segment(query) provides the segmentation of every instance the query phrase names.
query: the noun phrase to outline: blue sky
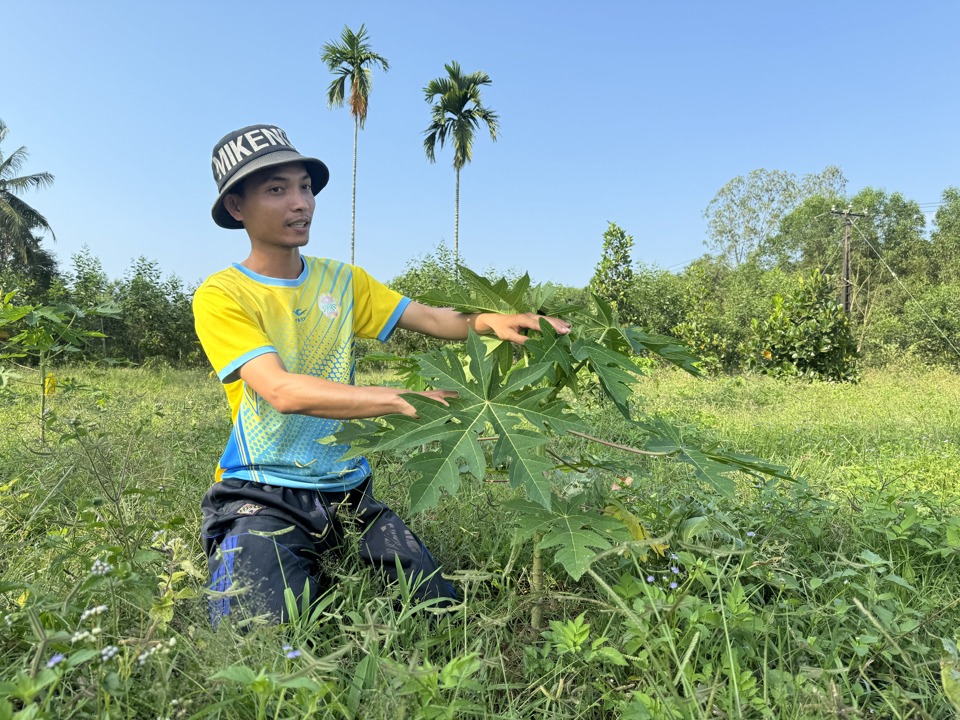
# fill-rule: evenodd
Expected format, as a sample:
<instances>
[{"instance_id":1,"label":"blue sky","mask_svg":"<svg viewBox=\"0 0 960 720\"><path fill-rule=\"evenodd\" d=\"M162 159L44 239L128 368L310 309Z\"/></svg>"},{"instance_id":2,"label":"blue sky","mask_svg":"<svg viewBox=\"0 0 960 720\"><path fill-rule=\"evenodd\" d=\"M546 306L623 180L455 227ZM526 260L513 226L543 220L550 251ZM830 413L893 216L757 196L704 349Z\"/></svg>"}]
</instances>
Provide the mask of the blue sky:
<instances>
[{"instance_id":1,"label":"blue sky","mask_svg":"<svg viewBox=\"0 0 960 720\"><path fill-rule=\"evenodd\" d=\"M349 260L352 120L347 109L327 110L324 94L331 77L319 58L322 44L365 22L375 50L389 59L391 71L376 74L367 123L359 138L357 262L385 281L401 272L409 260L453 239L454 175L449 147L430 165L421 146L430 113L421 89L452 60L492 76L483 100L500 114L502 135L495 145L482 135L461 181L460 246L466 264L481 271L491 266L529 271L534 280L584 285L593 273L608 220L616 222L634 237L634 260L676 269L703 253L707 226L701 212L724 182L760 167L805 174L840 165L853 193L868 185L898 192L921 203L936 203L947 186L959 185L957 68L960 4L951 2L575 2L469 4L270 2L35 2L7 3L2 12L7 73L0 115L10 129L4 151L25 145L31 154L23 172L50 171L55 185L24 197L50 220L58 241L50 245L64 265L86 243L117 278L142 254L191 284L247 254L245 234L215 227L208 212L216 194L210 167L212 145L228 131L261 121L282 126L301 152L322 158L331 170L331 183L319 196L309 252Z\"/></svg>"}]
</instances>

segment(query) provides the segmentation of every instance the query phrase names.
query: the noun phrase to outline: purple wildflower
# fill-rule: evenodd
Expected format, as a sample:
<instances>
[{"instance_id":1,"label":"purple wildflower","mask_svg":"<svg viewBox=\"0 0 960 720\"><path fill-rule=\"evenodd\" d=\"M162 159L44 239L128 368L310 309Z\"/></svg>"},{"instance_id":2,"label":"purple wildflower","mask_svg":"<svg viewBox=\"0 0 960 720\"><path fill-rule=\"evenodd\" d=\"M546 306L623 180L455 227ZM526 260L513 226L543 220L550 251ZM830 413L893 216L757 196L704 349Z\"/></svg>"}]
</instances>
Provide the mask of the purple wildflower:
<instances>
[{"instance_id":1,"label":"purple wildflower","mask_svg":"<svg viewBox=\"0 0 960 720\"><path fill-rule=\"evenodd\" d=\"M53 668L58 664L65 659L64 653L55 653L49 660L46 664L46 668Z\"/></svg>"}]
</instances>

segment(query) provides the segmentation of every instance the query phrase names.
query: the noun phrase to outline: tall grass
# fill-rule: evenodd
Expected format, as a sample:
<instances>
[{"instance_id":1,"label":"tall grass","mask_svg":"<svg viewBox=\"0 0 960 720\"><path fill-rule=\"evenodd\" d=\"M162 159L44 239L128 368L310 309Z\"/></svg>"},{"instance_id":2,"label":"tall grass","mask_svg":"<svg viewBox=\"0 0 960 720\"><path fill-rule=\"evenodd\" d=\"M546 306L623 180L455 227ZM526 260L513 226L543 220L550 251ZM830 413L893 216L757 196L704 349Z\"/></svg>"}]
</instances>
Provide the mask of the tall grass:
<instances>
[{"instance_id":1,"label":"tall grass","mask_svg":"<svg viewBox=\"0 0 960 720\"><path fill-rule=\"evenodd\" d=\"M226 624L213 633L206 620L205 563L199 547L199 504L230 429L227 406L217 381L202 371L61 368L47 418L38 418L39 399L12 386L0 390L0 717L233 718L464 718L951 717L952 706L940 683L941 638L952 639L960 626L960 523L957 512L960 453L960 376L916 367L868 372L858 385L797 384L750 377L698 381L670 371L655 371L638 386L637 403L648 413L669 415L688 434L789 466L799 482L764 485L745 477L735 501L714 496L677 463L651 460L631 482L599 473L575 479L616 500L669 546L660 554L644 543L604 555L578 583L552 565L543 597L529 591L530 547L515 544L503 501L513 494L493 476L410 521L457 584L464 602L448 613L417 605L408 586L385 587L346 551L329 563L336 581L324 596L285 627ZM397 457L372 457L379 495L405 517L407 478ZM586 392L578 400L612 439L630 443L632 430ZM527 622L534 603L541 605L549 627L537 632ZM571 438L568 453L592 451ZM39 443L42 421L53 441Z\"/></svg>"}]
</instances>

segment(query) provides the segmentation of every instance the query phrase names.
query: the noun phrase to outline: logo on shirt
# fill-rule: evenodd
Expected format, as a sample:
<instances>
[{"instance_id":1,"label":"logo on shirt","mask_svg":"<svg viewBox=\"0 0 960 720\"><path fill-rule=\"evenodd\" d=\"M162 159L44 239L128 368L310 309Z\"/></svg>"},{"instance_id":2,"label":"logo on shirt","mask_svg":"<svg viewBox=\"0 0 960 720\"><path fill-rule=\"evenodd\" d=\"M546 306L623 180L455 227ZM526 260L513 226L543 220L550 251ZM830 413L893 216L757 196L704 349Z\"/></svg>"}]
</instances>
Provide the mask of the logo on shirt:
<instances>
[{"instance_id":1,"label":"logo on shirt","mask_svg":"<svg viewBox=\"0 0 960 720\"><path fill-rule=\"evenodd\" d=\"M295 322L299 324L306 319L307 311L299 308L296 308L293 312Z\"/></svg>"},{"instance_id":2,"label":"logo on shirt","mask_svg":"<svg viewBox=\"0 0 960 720\"><path fill-rule=\"evenodd\" d=\"M332 295L327 294L320 297L318 301L318 305L323 314L330 319L334 319L338 317L340 313L340 306Z\"/></svg>"}]
</instances>

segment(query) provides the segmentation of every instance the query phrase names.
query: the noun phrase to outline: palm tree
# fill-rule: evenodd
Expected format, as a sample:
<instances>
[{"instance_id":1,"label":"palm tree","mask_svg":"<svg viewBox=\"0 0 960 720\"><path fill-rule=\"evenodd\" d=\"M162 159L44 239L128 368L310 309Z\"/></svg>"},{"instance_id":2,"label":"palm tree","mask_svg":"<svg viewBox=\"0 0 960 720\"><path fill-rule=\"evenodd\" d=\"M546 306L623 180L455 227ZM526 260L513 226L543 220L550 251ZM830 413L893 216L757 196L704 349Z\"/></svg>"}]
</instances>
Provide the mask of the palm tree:
<instances>
[{"instance_id":1,"label":"palm tree","mask_svg":"<svg viewBox=\"0 0 960 720\"><path fill-rule=\"evenodd\" d=\"M35 231L48 232L55 238L47 220L36 210L17 196L21 191L52 185L54 176L46 172L29 175L17 176L28 155L26 147L20 147L6 158L0 149L0 262L23 264L28 270L35 263L42 265L50 258L49 253L39 246L40 238L35 235ZM6 138L9 129L0 119L0 145Z\"/></svg>"},{"instance_id":2,"label":"palm tree","mask_svg":"<svg viewBox=\"0 0 960 720\"><path fill-rule=\"evenodd\" d=\"M350 87L350 111L355 121L354 134L351 241L351 264L355 263L355 221L358 130L363 128L367 116L368 100L372 85L372 69L368 66L379 65L385 73L390 69L387 59L373 52L367 41L368 36L362 23L358 32L354 33L347 25L343 29L339 43L325 43L322 49L322 60L335 75L335 79L329 85L327 94L328 104L330 108L343 106L348 82Z\"/></svg>"},{"instance_id":3,"label":"palm tree","mask_svg":"<svg viewBox=\"0 0 960 720\"><path fill-rule=\"evenodd\" d=\"M447 76L432 80L424 89L426 102L433 103L431 110L432 122L425 132L424 149L429 160L435 163L435 148L438 141L442 149L449 136L454 146L453 166L456 172L454 255L455 265L459 263L459 243L458 239L459 217L460 171L472 158L474 133L482 123L486 123L492 141L496 142L499 129L499 118L493 110L483 106L480 88L485 85L490 85L492 81L486 73L478 71L467 75L462 74L459 63L454 61L445 66Z\"/></svg>"}]
</instances>

